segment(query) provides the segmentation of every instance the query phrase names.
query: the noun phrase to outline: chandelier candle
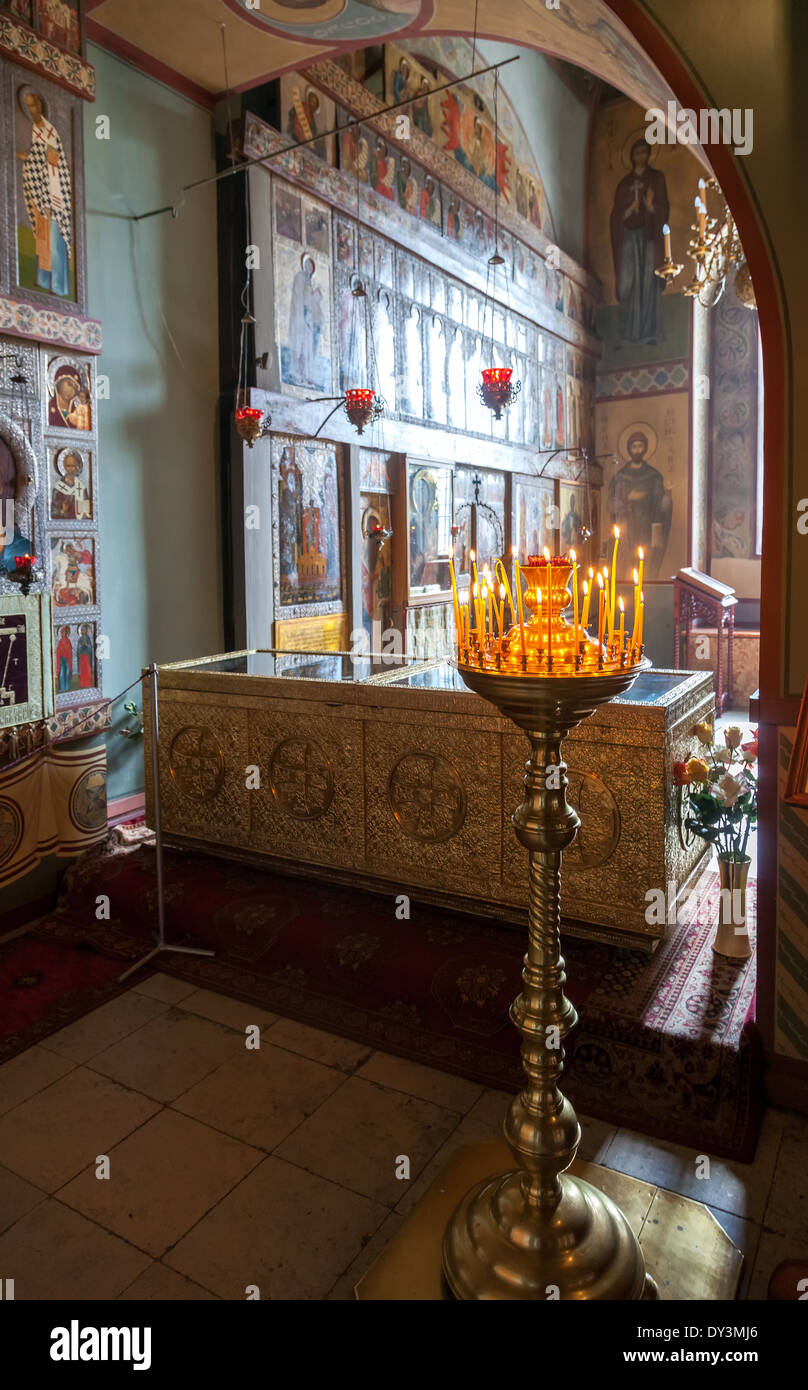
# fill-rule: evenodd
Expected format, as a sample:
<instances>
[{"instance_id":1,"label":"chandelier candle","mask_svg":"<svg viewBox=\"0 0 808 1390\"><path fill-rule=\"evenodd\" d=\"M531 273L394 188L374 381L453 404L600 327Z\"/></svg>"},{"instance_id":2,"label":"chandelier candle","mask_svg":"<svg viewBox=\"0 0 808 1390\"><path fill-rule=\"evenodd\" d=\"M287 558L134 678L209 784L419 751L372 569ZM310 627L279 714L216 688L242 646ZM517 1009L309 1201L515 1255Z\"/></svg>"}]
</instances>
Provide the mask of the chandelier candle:
<instances>
[{"instance_id":1,"label":"chandelier candle","mask_svg":"<svg viewBox=\"0 0 808 1390\"><path fill-rule=\"evenodd\" d=\"M560 937L561 852L573 842L581 819L566 799L567 780L561 745L568 733L604 703L624 694L648 663L642 658L642 617L637 620L639 644L625 649L625 616L621 599L619 638L607 648L604 642L606 596L603 575L599 574L599 639L587 632L589 586L585 584L582 622L578 621L576 557L543 555L530 555L524 568L515 563L518 623L503 631L506 587L500 583L499 635L481 626L458 643L456 666L465 684L526 733L529 744L524 800L511 817L516 836L528 854L528 941L521 992L511 1007L511 1017L521 1036L525 1087L509 1106L503 1130L513 1156L513 1170L488 1177L467 1192L451 1217L443 1236L442 1265L448 1287L458 1300L547 1300L551 1287L563 1300L638 1300L658 1297L629 1222L611 1199L592 1184L568 1173L582 1135L573 1108L559 1089L564 1057L563 1042L578 1019L564 992L565 976Z\"/></svg>"},{"instance_id":2,"label":"chandelier candle","mask_svg":"<svg viewBox=\"0 0 808 1390\"><path fill-rule=\"evenodd\" d=\"M620 534L619 526L615 524L613 528L614 543L612 560L611 581L609 613L610 617L610 627L609 636L612 641L614 637L615 615L615 595L616 575L617 571L616 564L616 560Z\"/></svg>"}]
</instances>

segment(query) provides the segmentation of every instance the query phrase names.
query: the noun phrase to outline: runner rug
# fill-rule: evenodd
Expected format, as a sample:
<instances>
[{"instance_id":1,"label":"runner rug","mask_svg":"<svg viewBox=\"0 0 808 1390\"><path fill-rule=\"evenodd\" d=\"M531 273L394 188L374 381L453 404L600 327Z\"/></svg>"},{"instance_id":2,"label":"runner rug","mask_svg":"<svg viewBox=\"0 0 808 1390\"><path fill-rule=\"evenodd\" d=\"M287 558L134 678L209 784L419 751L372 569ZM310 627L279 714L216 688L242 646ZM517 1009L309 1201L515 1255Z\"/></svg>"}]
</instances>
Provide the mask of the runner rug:
<instances>
[{"instance_id":1,"label":"runner rug","mask_svg":"<svg viewBox=\"0 0 808 1390\"><path fill-rule=\"evenodd\" d=\"M397 919L394 899L262 870L173 849L165 853L166 934L172 942L214 948L214 958L164 954L159 970L388 1052L504 1090L520 1089L519 1038L507 1016L518 988L525 942L523 929L491 924L412 902L410 920ZM754 1022L754 958L741 964L714 956L710 948L717 915L718 875L708 871L695 891L693 921L675 928L653 957L566 937L567 989L580 1018L568 1041L564 1088L580 1112L706 1153L752 1161L760 1122L762 1053ZM117 974L149 949L157 918L154 845L118 830L116 840L91 851L69 870L58 909L28 934L0 947L0 992L10 1003L0 1020L0 1061L8 1058L119 991ZM100 896L109 898L109 920L96 918Z\"/></svg>"}]
</instances>

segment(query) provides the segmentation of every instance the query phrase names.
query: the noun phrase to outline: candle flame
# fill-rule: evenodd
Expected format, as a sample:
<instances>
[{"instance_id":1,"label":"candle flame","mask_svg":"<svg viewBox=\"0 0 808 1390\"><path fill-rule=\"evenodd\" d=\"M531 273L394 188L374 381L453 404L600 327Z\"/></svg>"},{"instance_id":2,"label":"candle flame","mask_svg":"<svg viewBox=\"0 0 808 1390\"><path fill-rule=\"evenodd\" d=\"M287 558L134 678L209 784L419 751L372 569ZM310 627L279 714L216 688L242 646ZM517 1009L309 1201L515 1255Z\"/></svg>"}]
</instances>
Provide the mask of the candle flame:
<instances>
[{"instance_id":1,"label":"candle flame","mask_svg":"<svg viewBox=\"0 0 808 1390\"><path fill-rule=\"evenodd\" d=\"M473 595L475 599L478 597L478 584L475 582L473 585Z\"/></svg>"},{"instance_id":2,"label":"candle flame","mask_svg":"<svg viewBox=\"0 0 808 1390\"><path fill-rule=\"evenodd\" d=\"M613 527L613 535L615 539L619 539L620 533L620 528L616 523Z\"/></svg>"},{"instance_id":3,"label":"candle flame","mask_svg":"<svg viewBox=\"0 0 808 1390\"><path fill-rule=\"evenodd\" d=\"M641 561L644 559L644 551L641 545L638 549L638 556Z\"/></svg>"},{"instance_id":4,"label":"candle flame","mask_svg":"<svg viewBox=\"0 0 808 1390\"><path fill-rule=\"evenodd\" d=\"M549 549L546 545L543 552L545 560L549 565L551 557Z\"/></svg>"},{"instance_id":5,"label":"candle flame","mask_svg":"<svg viewBox=\"0 0 808 1390\"><path fill-rule=\"evenodd\" d=\"M469 553L471 562L476 562L476 553L474 549L471 549Z\"/></svg>"},{"instance_id":6,"label":"candle flame","mask_svg":"<svg viewBox=\"0 0 808 1390\"><path fill-rule=\"evenodd\" d=\"M638 570L635 567L633 570L633 581L636 587L637 583L638 585L639 579Z\"/></svg>"},{"instance_id":7,"label":"candle flame","mask_svg":"<svg viewBox=\"0 0 808 1390\"><path fill-rule=\"evenodd\" d=\"M569 557L574 566L577 562L576 551L571 547L569 551Z\"/></svg>"},{"instance_id":8,"label":"candle flame","mask_svg":"<svg viewBox=\"0 0 808 1390\"><path fill-rule=\"evenodd\" d=\"M518 546L514 545L512 547L512 555L515 560L518 555Z\"/></svg>"},{"instance_id":9,"label":"candle flame","mask_svg":"<svg viewBox=\"0 0 808 1390\"><path fill-rule=\"evenodd\" d=\"M618 604L620 612L622 613L625 611L625 607L623 598L619 596L618 600Z\"/></svg>"},{"instance_id":10,"label":"candle flame","mask_svg":"<svg viewBox=\"0 0 808 1390\"><path fill-rule=\"evenodd\" d=\"M663 235L667 236L670 235L670 227L667 223L663 225Z\"/></svg>"},{"instance_id":11,"label":"candle flame","mask_svg":"<svg viewBox=\"0 0 808 1390\"><path fill-rule=\"evenodd\" d=\"M604 588L604 581L602 573L598 573L597 577L598 585L601 590Z\"/></svg>"},{"instance_id":12,"label":"candle flame","mask_svg":"<svg viewBox=\"0 0 808 1390\"><path fill-rule=\"evenodd\" d=\"M500 598L503 602L505 598L505 587L504 583L500 583Z\"/></svg>"},{"instance_id":13,"label":"candle flame","mask_svg":"<svg viewBox=\"0 0 808 1390\"><path fill-rule=\"evenodd\" d=\"M644 591L641 591L640 596L640 601L643 605L644 603Z\"/></svg>"},{"instance_id":14,"label":"candle flame","mask_svg":"<svg viewBox=\"0 0 808 1390\"><path fill-rule=\"evenodd\" d=\"M589 591L587 580L583 580L583 593L586 598Z\"/></svg>"},{"instance_id":15,"label":"candle flame","mask_svg":"<svg viewBox=\"0 0 808 1390\"><path fill-rule=\"evenodd\" d=\"M590 583L594 580L594 571L591 566L588 571Z\"/></svg>"}]
</instances>

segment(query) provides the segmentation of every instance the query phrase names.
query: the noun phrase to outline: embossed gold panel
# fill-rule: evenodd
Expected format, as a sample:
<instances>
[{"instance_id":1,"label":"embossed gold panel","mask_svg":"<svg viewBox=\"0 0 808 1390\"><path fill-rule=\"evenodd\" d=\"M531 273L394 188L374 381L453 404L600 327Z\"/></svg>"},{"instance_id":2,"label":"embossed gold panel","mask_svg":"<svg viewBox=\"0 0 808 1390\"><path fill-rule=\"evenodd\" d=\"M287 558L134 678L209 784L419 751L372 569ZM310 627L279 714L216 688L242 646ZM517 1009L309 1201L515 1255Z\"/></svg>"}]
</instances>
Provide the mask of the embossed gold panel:
<instances>
[{"instance_id":1,"label":"embossed gold panel","mask_svg":"<svg viewBox=\"0 0 808 1390\"><path fill-rule=\"evenodd\" d=\"M209 695L165 691L159 697L160 729L160 775L162 795L162 824L164 832L225 844L242 844L247 841L249 830L249 798L254 794L246 789L248 759L247 714L245 709L225 703ZM150 761L147 757L147 795L151 792Z\"/></svg>"},{"instance_id":2,"label":"embossed gold panel","mask_svg":"<svg viewBox=\"0 0 808 1390\"><path fill-rule=\"evenodd\" d=\"M451 885L470 895L492 891L499 879L501 803L499 737L495 733L473 732L434 713L421 712L416 720L368 720L365 727L365 797L367 809L367 865L370 870L398 883L419 882L443 887Z\"/></svg>"},{"instance_id":3,"label":"embossed gold panel","mask_svg":"<svg viewBox=\"0 0 808 1390\"><path fill-rule=\"evenodd\" d=\"M361 867L364 853L363 757L362 722L320 704L294 700L259 702L249 712L249 761L260 768L261 786L250 792L250 845L268 853L342 868Z\"/></svg>"}]
</instances>

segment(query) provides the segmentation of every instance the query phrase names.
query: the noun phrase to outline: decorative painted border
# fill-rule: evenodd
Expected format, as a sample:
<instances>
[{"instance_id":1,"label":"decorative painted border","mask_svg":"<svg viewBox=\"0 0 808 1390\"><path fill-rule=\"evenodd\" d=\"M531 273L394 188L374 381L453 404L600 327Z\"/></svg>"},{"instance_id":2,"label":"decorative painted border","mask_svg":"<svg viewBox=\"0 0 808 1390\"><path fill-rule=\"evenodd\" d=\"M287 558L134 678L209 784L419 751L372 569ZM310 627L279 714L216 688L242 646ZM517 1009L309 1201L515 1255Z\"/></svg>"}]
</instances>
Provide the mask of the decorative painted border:
<instances>
[{"instance_id":1,"label":"decorative painted border","mask_svg":"<svg viewBox=\"0 0 808 1390\"><path fill-rule=\"evenodd\" d=\"M82 316L59 313L51 309L40 309L30 304L7 295L0 295L0 332L53 345L76 349L97 355L102 351L102 326L100 321Z\"/></svg>"},{"instance_id":2,"label":"decorative painted border","mask_svg":"<svg viewBox=\"0 0 808 1390\"><path fill-rule=\"evenodd\" d=\"M19 22L0 15L0 52L63 86L87 100L94 101L96 93L94 68L76 55L66 53Z\"/></svg>"},{"instance_id":3,"label":"decorative painted border","mask_svg":"<svg viewBox=\"0 0 808 1390\"><path fill-rule=\"evenodd\" d=\"M637 367L617 372L608 372L596 377L596 401L648 394L660 394L670 391L679 391L687 389L690 383L690 371L688 362L684 360L678 362Z\"/></svg>"}]
</instances>

